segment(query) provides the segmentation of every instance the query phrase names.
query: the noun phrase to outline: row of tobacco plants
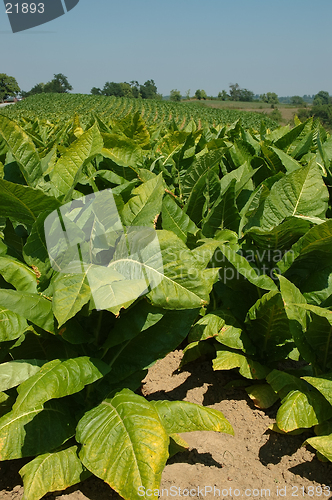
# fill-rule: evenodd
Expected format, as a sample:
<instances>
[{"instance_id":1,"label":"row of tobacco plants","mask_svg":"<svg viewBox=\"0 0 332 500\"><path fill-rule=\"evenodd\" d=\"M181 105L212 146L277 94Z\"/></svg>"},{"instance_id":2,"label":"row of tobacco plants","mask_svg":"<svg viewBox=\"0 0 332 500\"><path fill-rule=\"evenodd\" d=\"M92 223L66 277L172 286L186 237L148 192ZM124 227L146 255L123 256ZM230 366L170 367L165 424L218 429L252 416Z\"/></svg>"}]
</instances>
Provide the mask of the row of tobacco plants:
<instances>
[{"instance_id":1,"label":"row of tobacco plants","mask_svg":"<svg viewBox=\"0 0 332 500\"><path fill-rule=\"evenodd\" d=\"M266 408L280 400L275 430L288 433L313 427L316 434L307 440L322 458L332 460L332 258L331 183L332 138L313 120L269 131L262 123L259 130L242 128L241 122L198 129L193 121L180 131L175 124L148 126L138 113L117 122L105 121L97 115L83 126L78 116L55 124L39 119L0 117L0 460L32 457L21 470L26 500L37 500L50 491L61 490L93 474L104 480L126 500L142 498L142 491L157 489L167 458L187 446L178 433L205 429L233 434L231 424L216 410L180 401L146 401L137 391L150 366L176 348L189 335L182 365L208 353L216 370L237 369L248 382L248 392L258 406Z\"/></svg>"},{"instance_id":2,"label":"row of tobacco plants","mask_svg":"<svg viewBox=\"0 0 332 500\"><path fill-rule=\"evenodd\" d=\"M60 94L44 93L29 97L13 106L8 106L2 112L10 118L17 119L18 117L48 119L53 123L67 119L71 119L74 114L78 115L84 124L88 121L92 113L98 114L107 124L109 120L120 120L131 114L139 113L148 126L156 124L166 123L173 120L178 128L183 128L193 121L200 128L205 125L210 127L222 122L229 123L234 122L240 118L245 129L251 127L258 129L263 118L270 128L277 128L277 123L263 113L248 112L232 109L221 109L205 107L201 105L144 99L136 99L124 97L83 95L79 94Z\"/></svg>"}]
</instances>

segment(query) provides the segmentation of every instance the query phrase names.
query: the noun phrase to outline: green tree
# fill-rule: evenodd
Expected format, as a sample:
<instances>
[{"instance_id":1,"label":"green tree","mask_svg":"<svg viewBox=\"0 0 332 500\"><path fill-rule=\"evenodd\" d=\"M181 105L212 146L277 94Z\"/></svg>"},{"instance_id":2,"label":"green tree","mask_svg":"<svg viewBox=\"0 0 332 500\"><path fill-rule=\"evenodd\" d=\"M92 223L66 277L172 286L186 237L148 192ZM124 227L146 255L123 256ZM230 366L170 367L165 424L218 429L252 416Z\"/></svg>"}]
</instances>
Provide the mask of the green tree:
<instances>
[{"instance_id":1,"label":"green tree","mask_svg":"<svg viewBox=\"0 0 332 500\"><path fill-rule=\"evenodd\" d=\"M245 102L252 102L254 99L254 93L251 91L247 89L241 89L240 92L239 96L239 100Z\"/></svg>"},{"instance_id":2,"label":"green tree","mask_svg":"<svg viewBox=\"0 0 332 500\"><path fill-rule=\"evenodd\" d=\"M261 101L262 101L269 104L278 104L279 102L278 96L276 93L272 92L268 92L265 94L261 94L260 97Z\"/></svg>"},{"instance_id":3,"label":"green tree","mask_svg":"<svg viewBox=\"0 0 332 500\"><path fill-rule=\"evenodd\" d=\"M173 101L177 101L177 102L181 101L182 96L181 95L180 91L179 91L176 89L172 89L170 92L170 100Z\"/></svg>"},{"instance_id":4,"label":"green tree","mask_svg":"<svg viewBox=\"0 0 332 500\"><path fill-rule=\"evenodd\" d=\"M45 84L43 83L38 83L29 91L28 92L24 91L21 91L22 98L23 97L28 97L32 95L39 94L45 92Z\"/></svg>"},{"instance_id":5,"label":"green tree","mask_svg":"<svg viewBox=\"0 0 332 500\"><path fill-rule=\"evenodd\" d=\"M66 76L60 73L61 74L54 74L54 78L49 82L45 84L44 91L44 92L53 93L66 93L73 89L74 88L70 85Z\"/></svg>"},{"instance_id":6,"label":"green tree","mask_svg":"<svg viewBox=\"0 0 332 500\"><path fill-rule=\"evenodd\" d=\"M230 100L235 101L239 101L240 99L240 95L241 91L240 87L238 83L234 83L236 84L231 84L229 85L230 91L229 90Z\"/></svg>"},{"instance_id":7,"label":"green tree","mask_svg":"<svg viewBox=\"0 0 332 500\"><path fill-rule=\"evenodd\" d=\"M106 82L102 90L102 95L109 96L123 97L123 91L120 83L112 82Z\"/></svg>"},{"instance_id":8,"label":"green tree","mask_svg":"<svg viewBox=\"0 0 332 500\"><path fill-rule=\"evenodd\" d=\"M157 97L157 88L155 84L154 80L149 80L144 83L145 84L140 86L140 93L143 99L156 99Z\"/></svg>"},{"instance_id":9,"label":"green tree","mask_svg":"<svg viewBox=\"0 0 332 500\"><path fill-rule=\"evenodd\" d=\"M130 81L130 85L132 90L132 96L135 98L139 98L141 97L140 90L140 86L138 82L139 81Z\"/></svg>"},{"instance_id":10,"label":"green tree","mask_svg":"<svg viewBox=\"0 0 332 500\"><path fill-rule=\"evenodd\" d=\"M207 99L207 95L205 91L206 90L201 90L201 99L205 99L203 100Z\"/></svg>"},{"instance_id":11,"label":"green tree","mask_svg":"<svg viewBox=\"0 0 332 500\"><path fill-rule=\"evenodd\" d=\"M190 98L190 89L188 89L185 94L187 100L191 99Z\"/></svg>"},{"instance_id":12,"label":"green tree","mask_svg":"<svg viewBox=\"0 0 332 500\"><path fill-rule=\"evenodd\" d=\"M218 95L218 99L224 101L226 101L229 97L226 91L224 90L221 91L223 92L219 92Z\"/></svg>"},{"instance_id":13,"label":"green tree","mask_svg":"<svg viewBox=\"0 0 332 500\"><path fill-rule=\"evenodd\" d=\"M300 106L305 104L305 102L303 98L297 95L291 97L290 102L293 105L300 105Z\"/></svg>"},{"instance_id":14,"label":"green tree","mask_svg":"<svg viewBox=\"0 0 332 500\"><path fill-rule=\"evenodd\" d=\"M315 106L326 105L330 103L330 97L328 92L326 91L319 91L315 96L313 101L313 105Z\"/></svg>"},{"instance_id":15,"label":"green tree","mask_svg":"<svg viewBox=\"0 0 332 500\"><path fill-rule=\"evenodd\" d=\"M202 99L201 90L197 89L199 90L196 90L195 94L195 98L199 100L200 100Z\"/></svg>"},{"instance_id":16,"label":"green tree","mask_svg":"<svg viewBox=\"0 0 332 500\"><path fill-rule=\"evenodd\" d=\"M130 84L126 82L121 82L120 85L123 97L127 97L131 98L133 97L132 88Z\"/></svg>"},{"instance_id":17,"label":"green tree","mask_svg":"<svg viewBox=\"0 0 332 500\"><path fill-rule=\"evenodd\" d=\"M99 88L93 87L90 92L93 95L102 95L102 90Z\"/></svg>"},{"instance_id":18,"label":"green tree","mask_svg":"<svg viewBox=\"0 0 332 500\"><path fill-rule=\"evenodd\" d=\"M20 89L15 78L4 73L0 73L0 101L2 101L7 98L11 96L16 96L20 91Z\"/></svg>"}]
</instances>

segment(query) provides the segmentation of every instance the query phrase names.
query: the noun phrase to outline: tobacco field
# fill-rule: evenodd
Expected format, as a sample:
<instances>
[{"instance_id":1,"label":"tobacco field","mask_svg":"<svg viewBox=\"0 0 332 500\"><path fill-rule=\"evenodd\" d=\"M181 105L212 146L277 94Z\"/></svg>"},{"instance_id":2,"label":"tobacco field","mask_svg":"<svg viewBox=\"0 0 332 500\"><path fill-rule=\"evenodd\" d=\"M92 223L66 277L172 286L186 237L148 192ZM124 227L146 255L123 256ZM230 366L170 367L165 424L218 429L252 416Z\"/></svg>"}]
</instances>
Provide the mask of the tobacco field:
<instances>
[{"instance_id":1,"label":"tobacco field","mask_svg":"<svg viewBox=\"0 0 332 500\"><path fill-rule=\"evenodd\" d=\"M322 461L332 461L332 137L313 118L286 128L254 116L247 119L217 115L198 118L181 105L167 121L155 103L144 103L144 113L119 99L120 113L104 112L87 100L81 110L66 103L69 96L58 96L55 110L44 95L39 113L34 111L38 97L0 112L0 461L32 457L21 470L25 500L38 500L48 492L66 489L93 474L107 483L126 500L148 499L145 490L158 490L167 459L188 446L180 433L205 430L233 434L232 424L217 410L183 401L149 401L138 392L149 367L186 342L180 367L209 358L214 370L237 370L254 405L265 409L278 404L275 432L293 434L312 429L312 436L302 444L311 446Z\"/></svg>"},{"instance_id":2,"label":"tobacco field","mask_svg":"<svg viewBox=\"0 0 332 500\"><path fill-rule=\"evenodd\" d=\"M15 108L11 106L1 111L7 116L17 120L19 117L33 119L33 118L48 119L53 123L71 119L76 113L84 125L93 119L95 113L105 121L120 120L131 114L139 113L147 125L156 125L174 121L177 128L182 129L193 122L199 129L205 126L213 126L223 123L232 123L241 118L242 124L245 128L253 127L259 129L262 119L262 114L250 112L245 113L235 110L225 110L209 108L198 104L176 103L169 101L164 101L145 99L135 99L123 97L112 97L72 94L59 94L51 95L46 93L29 97L29 99L19 102ZM264 120L267 126L272 129L277 127L277 123L267 116L263 115Z\"/></svg>"}]
</instances>

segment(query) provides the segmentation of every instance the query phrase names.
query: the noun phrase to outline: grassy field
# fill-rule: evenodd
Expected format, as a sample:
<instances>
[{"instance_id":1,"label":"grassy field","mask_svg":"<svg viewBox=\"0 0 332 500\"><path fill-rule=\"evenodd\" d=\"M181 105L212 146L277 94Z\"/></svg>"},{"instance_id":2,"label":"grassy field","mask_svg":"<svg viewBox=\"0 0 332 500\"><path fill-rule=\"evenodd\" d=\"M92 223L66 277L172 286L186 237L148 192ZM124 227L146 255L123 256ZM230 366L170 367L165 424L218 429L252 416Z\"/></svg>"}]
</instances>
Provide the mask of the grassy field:
<instances>
[{"instance_id":1,"label":"grassy field","mask_svg":"<svg viewBox=\"0 0 332 500\"><path fill-rule=\"evenodd\" d=\"M269 117L276 107L280 112L282 116L281 124L293 123L294 116L298 113L299 107L288 104L281 104L275 105L275 108L273 109L270 104L259 102L250 102L232 101L204 100L199 101L195 99L192 99L188 101L182 101L185 103L199 104L203 107L207 107L219 109L224 110L232 110L253 112L264 113Z\"/></svg>"}]
</instances>

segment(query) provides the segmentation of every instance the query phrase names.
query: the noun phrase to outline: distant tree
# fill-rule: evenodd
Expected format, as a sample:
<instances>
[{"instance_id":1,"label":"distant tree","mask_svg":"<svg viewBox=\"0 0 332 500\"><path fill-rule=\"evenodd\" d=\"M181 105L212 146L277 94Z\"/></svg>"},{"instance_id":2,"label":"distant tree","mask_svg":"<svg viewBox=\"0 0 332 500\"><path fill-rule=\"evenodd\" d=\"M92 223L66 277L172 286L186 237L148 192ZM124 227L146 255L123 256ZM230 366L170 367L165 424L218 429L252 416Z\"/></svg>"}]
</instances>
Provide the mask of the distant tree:
<instances>
[{"instance_id":1,"label":"distant tree","mask_svg":"<svg viewBox=\"0 0 332 500\"><path fill-rule=\"evenodd\" d=\"M206 90L201 90L201 99L205 99L203 100L207 99L207 95L205 91Z\"/></svg>"},{"instance_id":2,"label":"distant tree","mask_svg":"<svg viewBox=\"0 0 332 500\"><path fill-rule=\"evenodd\" d=\"M139 98L141 97L140 92L140 86L138 82L139 81L130 81L130 85L132 90L132 96L135 98Z\"/></svg>"},{"instance_id":3,"label":"distant tree","mask_svg":"<svg viewBox=\"0 0 332 500\"><path fill-rule=\"evenodd\" d=\"M314 106L326 105L330 103L330 97L328 92L326 91L321 91L317 93L314 98L313 103Z\"/></svg>"},{"instance_id":4,"label":"distant tree","mask_svg":"<svg viewBox=\"0 0 332 500\"><path fill-rule=\"evenodd\" d=\"M177 102L181 101L182 96L181 95L180 91L179 91L176 89L172 89L170 92L170 100L173 101L177 101Z\"/></svg>"},{"instance_id":5,"label":"distant tree","mask_svg":"<svg viewBox=\"0 0 332 500\"><path fill-rule=\"evenodd\" d=\"M99 88L93 87L90 92L93 95L102 95L102 90Z\"/></svg>"},{"instance_id":6,"label":"distant tree","mask_svg":"<svg viewBox=\"0 0 332 500\"><path fill-rule=\"evenodd\" d=\"M218 99L223 100L221 101L226 101L229 97L226 91L224 90L221 91L223 92L219 92L218 95Z\"/></svg>"},{"instance_id":7,"label":"distant tree","mask_svg":"<svg viewBox=\"0 0 332 500\"><path fill-rule=\"evenodd\" d=\"M121 97L123 96L121 85L120 83L110 82L106 82L102 90L102 95L108 96L112 96Z\"/></svg>"},{"instance_id":8,"label":"distant tree","mask_svg":"<svg viewBox=\"0 0 332 500\"><path fill-rule=\"evenodd\" d=\"M133 80L129 82L106 82L103 89L101 89L94 87L91 90L91 94L96 95L100 95L120 97L138 98L151 99L162 99L162 95L157 93L157 88L153 80L148 80L144 85L140 85L138 82Z\"/></svg>"},{"instance_id":9,"label":"distant tree","mask_svg":"<svg viewBox=\"0 0 332 500\"><path fill-rule=\"evenodd\" d=\"M262 101L269 104L278 104L279 102L278 96L276 93L272 92L269 92L265 94L261 94L260 97L261 101Z\"/></svg>"},{"instance_id":10,"label":"distant tree","mask_svg":"<svg viewBox=\"0 0 332 500\"><path fill-rule=\"evenodd\" d=\"M54 74L54 78L51 81L46 83L44 87L44 92L59 93L66 93L73 89L74 88L70 85L66 76L60 73L61 74Z\"/></svg>"},{"instance_id":11,"label":"distant tree","mask_svg":"<svg viewBox=\"0 0 332 500\"><path fill-rule=\"evenodd\" d=\"M293 105L298 105L300 106L305 104L305 102L303 98L297 95L291 97L290 102Z\"/></svg>"},{"instance_id":12,"label":"distant tree","mask_svg":"<svg viewBox=\"0 0 332 500\"><path fill-rule=\"evenodd\" d=\"M0 100L1 102L5 99L11 96L13 97L17 95L20 91L20 89L15 78L4 73L0 73Z\"/></svg>"},{"instance_id":13,"label":"distant tree","mask_svg":"<svg viewBox=\"0 0 332 500\"><path fill-rule=\"evenodd\" d=\"M201 100L202 98L201 90L197 89L199 90L196 90L195 95L196 99Z\"/></svg>"},{"instance_id":14,"label":"distant tree","mask_svg":"<svg viewBox=\"0 0 332 500\"><path fill-rule=\"evenodd\" d=\"M240 87L238 83L234 83L236 84L231 84L229 85L230 91L229 90L230 100L235 101L239 101L240 99L240 95L241 91Z\"/></svg>"},{"instance_id":15,"label":"distant tree","mask_svg":"<svg viewBox=\"0 0 332 500\"><path fill-rule=\"evenodd\" d=\"M144 83L144 85L140 85L140 93L143 99L156 99L157 97L157 88L155 84L154 80L149 80Z\"/></svg>"},{"instance_id":16,"label":"distant tree","mask_svg":"<svg viewBox=\"0 0 332 500\"><path fill-rule=\"evenodd\" d=\"M132 98L133 97L132 88L130 84L126 82L121 82L120 85L123 97L128 97Z\"/></svg>"},{"instance_id":17,"label":"distant tree","mask_svg":"<svg viewBox=\"0 0 332 500\"><path fill-rule=\"evenodd\" d=\"M249 89L241 89L240 92L239 97L239 101L250 102L252 102L254 99L254 94L253 92L248 90Z\"/></svg>"},{"instance_id":18,"label":"distant tree","mask_svg":"<svg viewBox=\"0 0 332 500\"><path fill-rule=\"evenodd\" d=\"M230 89L229 94L230 100L237 101L241 101L250 102L254 100L254 96L255 96L253 92L249 90L244 88L244 89L240 88L239 83L234 83L236 84L230 84Z\"/></svg>"},{"instance_id":19,"label":"distant tree","mask_svg":"<svg viewBox=\"0 0 332 500\"><path fill-rule=\"evenodd\" d=\"M331 130L332 126L332 105L330 104L327 104L323 105L316 105L311 108L311 113L315 118L319 118L323 125L328 126Z\"/></svg>"},{"instance_id":20,"label":"distant tree","mask_svg":"<svg viewBox=\"0 0 332 500\"><path fill-rule=\"evenodd\" d=\"M32 95L39 94L45 92L45 84L43 83L38 83L29 91L28 92L24 91L21 92L22 97L28 97Z\"/></svg>"},{"instance_id":21,"label":"distant tree","mask_svg":"<svg viewBox=\"0 0 332 500\"><path fill-rule=\"evenodd\" d=\"M185 94L187 100L191 99L190 98L190 89L188 89Z\"/></svg>"}]
</instances>

